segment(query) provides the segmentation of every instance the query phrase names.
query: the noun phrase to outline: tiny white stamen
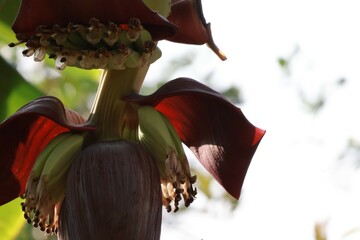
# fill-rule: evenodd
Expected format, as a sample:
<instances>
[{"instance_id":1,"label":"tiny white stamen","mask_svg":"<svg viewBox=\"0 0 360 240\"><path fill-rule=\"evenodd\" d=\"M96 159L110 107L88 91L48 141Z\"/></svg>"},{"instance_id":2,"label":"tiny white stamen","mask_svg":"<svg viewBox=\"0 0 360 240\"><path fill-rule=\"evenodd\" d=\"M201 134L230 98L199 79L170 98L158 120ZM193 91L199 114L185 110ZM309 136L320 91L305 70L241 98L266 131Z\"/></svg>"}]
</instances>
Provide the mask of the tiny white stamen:
<instances>
[{"instance_id":1,"label":"tiny white stamen","mask_svg":"<svg viewBox=\"0 0 360 240\"><path fill-rule=\"evenodd\" d=\"M50 42L49 41L49 36L46 34L41 34L39 42L41 45L41 46L45 47L49 46Z\"/></svg>"},{"instance_id":2,"label":"tiny white stamen","mask_svg":"<svg viewBox=\"0 0 360 240\"><path fill-rule=\"evenodd\" d=\"M94 62L95 68L102 69L106 69L109 61L109 56L105 54L101 53L99 53L99 55L95 57L95 64Z\"/></svg>"},{"instance_id":3,"label":"tiny white stamen","mask_svg":"<svg viewBox=\"0 0 360 240\"><path fill-rule=\"evenodd\" d=\"M29 57L33 55L35 51L35 49L27 49L22 52L24 56Z\"/></svg>"},{"instance_id":4,"label":"tiny white stamen","mask_svg":"<svg viewBox=\"0 0 360 240\"><path fill-rule=\"evenodd\" d=\"M121 52L113 52L110 56L108 64L111 69L120 70L126 69L125 68L125 64L124 64L130 51L128 50L124 50Z\"/></svg>"},{"instance_id":5,"label":"tiny white stamen","mask_svg":"<svg viewBox=\"0 0 360 240\"><path fill-rule=\"evenodd\" d=\"M102 34L104 26L104 25L98 22L100 21L92 17L89 22L91 26L88 28L88 32L86 38L87 36L87 41L94 45L100 42L102 37Z\"/></svg>"},{"instance_id":6,"label":"tiny white stamen","mask_svg":"<svg viewBox=\"0 0 360 240\"><path fill-rule=\"evenodd\" d=\"M56 33L52 35L52 38L55 39L55 40L58 45L62 45L66 43L67 39L67 34Z\"/></svg>"},{"instance_id":7,"label":"tiny white stamen","mask_svg":"<svg viewBox=\"0 0 360 240\"><path fill-rule=\"evenodd\" d=\"M43 60L45 58L46 54L46 49L44 48L37 48L34 53L34 61L39 62Z\"/></svg>"},{"instance_id":8,"label":"tiny white stamen","mask_svg":"<svg viewBox=\"0 0 360 240\"><path fill-rule=\"evenodd\" d=\"M57 56L55 63L57 69L60 70L64 70L67 65L66 61L66 57L65 57L61 55L59 56Z\"/></svg>"},{"instance_id":9,"label":"tiny white stamen","mask_svg":"<svg viewBox=\"0 0 360 240\"><path fill-rule=\"evenodd\" d=\"M130 19L126 28L116 24L109 22L105 24L100 22L97 18L91 18L88 25L76 24L69 24L66 26L61 26L56 24L51 26L41 25L36 28L36 32L30 36L19 34L15 37L19 38L19 43L10 43L9 46L12 47L22 43L26 43L27 49L23 51L23 55L29 57L34 55L34 60L38 62L42 61L48 53L49 58L55 59L55 64L57 69L61 70L68 66L74 66L79 68L90 69L97 68L122 70L128 68L134 68L152 63L161 56L160 50L154 51L157 45L152 40L146 41L144 39L151 39L150 33L143 28L139 19L135 18ZM141 34L141 39L138 38Z\"/></svg>"},{"instance_id":10,"label":"tiny white stamen","mask_svg":"<svg viewBox=\"0 0 360 240\"><path fill-rule=\"evenodd\" d=\"M81 57L79 61L79 64L81 68L86 69L92 69L94 67L95 61L95 57L90 55L90 54L91 53L87 52L83 55L81 55Z\"/></svg>"}]
</instances>

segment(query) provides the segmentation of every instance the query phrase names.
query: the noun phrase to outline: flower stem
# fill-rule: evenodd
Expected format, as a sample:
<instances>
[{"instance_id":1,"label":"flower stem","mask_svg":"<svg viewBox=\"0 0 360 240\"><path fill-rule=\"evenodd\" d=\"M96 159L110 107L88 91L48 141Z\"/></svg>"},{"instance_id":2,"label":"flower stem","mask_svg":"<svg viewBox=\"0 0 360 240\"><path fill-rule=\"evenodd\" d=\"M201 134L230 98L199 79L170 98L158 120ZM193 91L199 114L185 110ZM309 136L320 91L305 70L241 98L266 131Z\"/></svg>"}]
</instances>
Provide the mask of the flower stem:
<instances>
[{"instance_id":1,"label":"flower stem","mask_svg":"<svg viewBox=\"0 0 360 240\"><path fill-rule=\"evenodd\" d=\"M104 70L100 80L100 82L90 115L89 119L89 123L96 126L96 139L102 141L120 140L123 139L133 140L136 138L137 122L137 110L135 104L131 104L123 100L123 97L133 93L139 93L141 87L148 69L150 65L145 65L137 68L127 68L123 70Z\"/></svg>"}]
</instances>

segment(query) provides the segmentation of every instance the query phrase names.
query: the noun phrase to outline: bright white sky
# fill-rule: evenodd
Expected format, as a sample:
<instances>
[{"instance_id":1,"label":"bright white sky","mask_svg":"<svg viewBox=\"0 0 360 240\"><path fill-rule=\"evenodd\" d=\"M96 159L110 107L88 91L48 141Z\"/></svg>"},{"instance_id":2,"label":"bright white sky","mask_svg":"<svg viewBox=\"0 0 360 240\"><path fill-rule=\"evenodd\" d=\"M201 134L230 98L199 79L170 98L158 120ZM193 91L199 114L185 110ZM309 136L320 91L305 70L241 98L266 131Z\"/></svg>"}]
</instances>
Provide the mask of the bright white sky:
<instances>
[{"instance_id":1,"label":"bright white sky","mask_svg":"<svg viewBox=\"0 0 360 240\"><path fill-rule=\"evenodd\" d=\"M267 132L254 157L244 184L240 205L234 212L230 212L227 204L219 200L209 200L201 194L189 209L180 214L165 214L162 236L162 240L209 240L230 239L253 240L265 239L288 240L314 240L313 228L316 222L325 223L329 240L349 240L360 239L360 172L354 166L352 156L339 161L350 137L360 143L360 118L357 105L360 101L360 26L359 1L343 0L282 0L220 1L202 0L206 20L211 22L215 41L228 57L228 61L222 62L204 46L197 47L168 43L160 43L164 56L152 67L149 78L155 80L161 70L166 67L166 62L196 51L195 64L176 73L173 77L182 76L192 77L199 80L212 70L215 74L211 83L215 89L220 90L233 83L243 90L245 102L241 107L249 120L259 127L264 128ZM310 101L314 101L323 94L326 101L324 106L317 114L309 113L300 98L301 93ZM277 63L278 57L290 57L297 46L299 50L291 60L289 74L282 70ZM335 84L342 78L347 80L341 88ZM223 191L218 185L214 183L214 193Z\"/></svg>"}]
</instances>

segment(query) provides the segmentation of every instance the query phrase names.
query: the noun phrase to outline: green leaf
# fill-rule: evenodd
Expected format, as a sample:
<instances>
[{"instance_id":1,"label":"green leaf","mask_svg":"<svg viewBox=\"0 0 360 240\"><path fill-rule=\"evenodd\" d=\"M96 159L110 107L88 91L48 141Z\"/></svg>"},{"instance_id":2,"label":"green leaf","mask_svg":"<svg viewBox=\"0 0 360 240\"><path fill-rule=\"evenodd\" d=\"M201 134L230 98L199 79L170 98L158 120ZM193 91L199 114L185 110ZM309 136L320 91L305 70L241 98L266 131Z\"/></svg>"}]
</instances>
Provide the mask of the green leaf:
<instances>
[{"instance_id":1,"label":"green leaf","mask_svg":"<svg viewBox=\"0 0 360 240\"><path fill-rule=\"evenodd\" d=\"M4 44L8 44L12 42L16 42L18 40L16 40L14 32L9 28L9 26L4 23L5 22L0 21L0 42L3 42Z\"/></svg>"},{"instance_id":2,"label":"green leaf","mask_svg":"<svg viewBox=\"0 0 360 240\"><path fill-rule=\"evenodd\" d=\"M20 204L22 201L22 199L18 198L0 207L0 235L2 240L11 240L16 239L16 237L21 230L23 226L26 222L23 217L21 209Z\"/></svg>"},{"instance_id":3,"label":"green leaf","mask_svg":"<svg viewBox=\"0 0 360 240\"><path fill-rule=\"evenodd\" d=\"M40 91L28 82L8 63L0 56L0 110L0 121L4 120L7 117L13 113L28 102L38 97L43 95Z\"/></svg>"},{"instance_id":4,"label":"green leaf","mask_svg":"<svg viewBox=\"0 0 360 240\"><path fill-rule=\"evenodd\" d=\"M20 0L0 0L0 20L7 24L7 25L11 26L17 14L18 9L20 5Z\"/></svg>"}]
</instances>

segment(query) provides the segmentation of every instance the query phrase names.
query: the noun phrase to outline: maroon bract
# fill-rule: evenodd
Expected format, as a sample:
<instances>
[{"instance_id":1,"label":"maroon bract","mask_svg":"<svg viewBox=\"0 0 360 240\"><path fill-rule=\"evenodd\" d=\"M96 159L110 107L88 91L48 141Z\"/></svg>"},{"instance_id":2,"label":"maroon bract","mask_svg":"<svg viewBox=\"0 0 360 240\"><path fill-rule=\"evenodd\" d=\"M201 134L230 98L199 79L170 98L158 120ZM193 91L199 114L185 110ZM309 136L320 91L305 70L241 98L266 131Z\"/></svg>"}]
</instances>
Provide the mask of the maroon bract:
<instances>
[{"instance_id":1,"label":"maroon bract","mask_svg":"<svg viewBox=\"0 0 360 240\"><path fill-rule=\"evenodd\" d=\"M101 22L107 23L112 22L118 24L128 23L130 18L139 18L142 23L152 35L155 40L165 39L175 35L177 30L175 25L171 23L160 15L148 8L142 0L102 0L104 1L92 0L83 1L75 0L49 1L44 0L22 0L20 9L16 19L13 25L13 29L15 33L29 35L34 33L39 26L44 25L50 26L55 25L66 26L70 23L77 24L88 24L89 20L96 17Z\"/></svg>"},{"instance_id":2,"label":"maroon bract","mask_svg":"<svg viewBox=\"0 0 360 240\"><path fill-rule=\"evenodd\" d=\"M164 85L152 95L146 96L135 95L127 97L126 100L143 104L148 104L153 106L167 117L173 125L182 141L190 148L197 158L202 164L225 189L234 197L238 199L240 195L240 191L250 162L261 139L266 132L254 126L248 121L239 108L236 107L219 93L198 82L188 78L180 78L169 82Z\"/></svg>"},{"instance_id":3,"label":"maroon bract","mask_svg":"<svg viewBox=\"0 0 360 240\"><path fill-rule=\"evenodd\" d=\"M99 7L99 2L95 0L91 0L86 2L70 0L56 1L51 2L44 0L23 0L18 14L13 25L13 29L21 42L27 39L38 32L38 28L44 26L48 27L55 26L66 27L70 24L88 25L90 20L94 18L103 23L127 24L131 18L137 18L141 21L143 26L150 32L154 41L165 40L189 44L207 44L222 60L226 60L226 56L216 45L213 40L210 25L205 19L202 10L201 0L171 0L171 15L166 19L155 11L148 8L142 0L124 0L120 1L116 0L106 0L101 2L101 7Z\"/></svg>"},{"instance_id":4,"label":"maroon bract","mask_svg":"<svg viewBox=\"0 0 360 240\"><path fill-rule=\"evenodd\" d=\"M175 128L182 141L190 148L201 163L232 196L239 198L244 178L252 157L265 131L253 126L245 117L239 108L235 107L220 94L204 85L191 79L183 78L171 81L162 86L159 90L149 96L133 95L125 97L126 101L140 104L153 106L167 117ZM25 106L0 125L0 146L8 146L1 156L0 188L2 192L0 196L0 204L3 204L19 196L24 190L26 182L36 158L47 143L58 134L69 131L93 131L96 127L86 125L79 115L64 108L60 101L52 97L45 97L34 101Z\"/></svg>"},{"instance_id":5,"label":"maroon bract","mask_svg":"<svg viewBox=\"0 0 360 240\"><path fill-rule=\"evenodd\" d=\"M58 135L62 133L72 131L77 132L92 131L94 127L85 125L82 117L74 111L64 108L63 104L57 99L53 97L43 97L29 103L20 109L13 115L0 125L0 145L2 149L0 157L0 206L18 197L24 193L26 183L37 157L49 142Z\"/></svg>"}]
</instances>

